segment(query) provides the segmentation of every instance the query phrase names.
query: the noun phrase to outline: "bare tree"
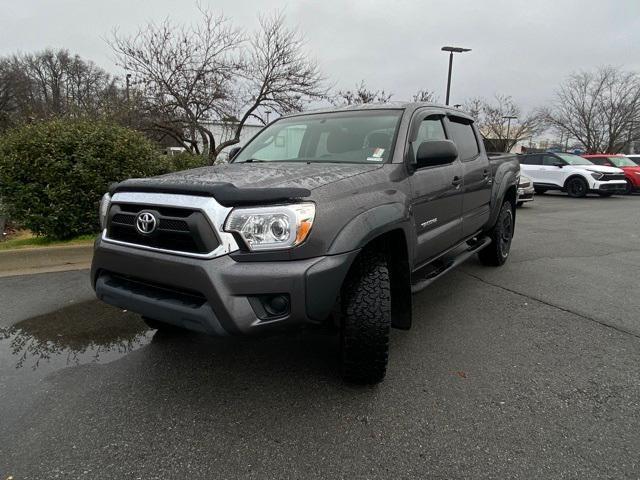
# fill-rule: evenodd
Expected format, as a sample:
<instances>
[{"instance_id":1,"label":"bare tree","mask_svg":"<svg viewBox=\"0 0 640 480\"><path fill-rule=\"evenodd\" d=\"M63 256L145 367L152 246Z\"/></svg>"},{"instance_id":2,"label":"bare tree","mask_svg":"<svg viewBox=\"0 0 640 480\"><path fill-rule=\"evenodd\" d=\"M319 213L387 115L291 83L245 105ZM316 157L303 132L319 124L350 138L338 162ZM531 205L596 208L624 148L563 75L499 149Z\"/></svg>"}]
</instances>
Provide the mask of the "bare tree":
<instances>
[{"instance_id":1,"label":"bare tree","mask_svg":"<svg viewBox=\"0 0 640 480\"><path fill-rule=\"evenodd\" d=\"M393 94L391 93L387 93L383 90L372 90L368 88L363 80L352 90L341 90L336 93L332 99L332 103L335 105L354 105L372 103L386 103L392 98Z\"/></svg>"},{"instance_id":2,"label":"bare tree","mask_svg":"<svg viewBox=\"0 0 640 480\"><path fill-rule=\"evenodd\" d=\"M302 110L306 103L327 98L327 91L323 86L325 79L320 73L318 65L304 53L304 37L297 31L288 29L285 25L285 19L281 12L268 16L261 16L259 20L260 28L250 39L248 48L244 53L240 80L235 90L233 116L230 118L238 118L232 137L220 143L215 149L215 157L225 148L239 142L242 128L248 119L252 117L265 124L264 112L271 112L279 115Z\"/></svg>"},{"instance_id":3,"label":"bare tree","mask_svg":"<svg viewBox=\"0 0 640 480\"><path fill-rule=\"evenodd\" d=\"M412 97L413 102L425 102L432 103L437 101L437 97L435 92L427 90L419 89Z\"/></svg>"},{"instance_id":4,"label":"bare tree","mask_svg":"<svg viewBox=\"0 0 640 480\"><path fill-rule=\"evenodd\" d=\"M480 131L485 139L492 141L501 147L506 151L510 151L517 143L540 132L542 128L541 117L536 113L523 114L519 106L513 101L512 97L503 95L496 95L492 101L488 101L482 98L471 99L465 103L464 109L475 118Z\"/></svg>"},{"instance_id":5,"label":"bare tree","mask_svg":"<svg viewBox=\"0 0 640 480\"><path fill-rule=\"evenodd\" d=\"M201 20L197 26L176 26L168 19L158 25L150 22L133 36L120 36L116 30L109 42L123 68L133 74L136 86L140 91L151 128L170 136L190 151L206 154L212 164L224 148L239 142L241 130L250 117L261 119L260 112L268 109L280 114L301 109L305 101L322 97L325 93L321 87L323 79L315 62L308 59L305 54L301 35L286 28L282 14L261 18L259 30L249 40L222 15L214 15L211 11L200 8ZM232 126L231 138L225 139L217 138L213 126L216 122Z\"/></svg>"},{"instance_id":6,"label":"bare tree","mask_svg":"<svg viewBox=\"0 0 640 480\"><path fill-rule=\"evenodd\" d=\"M66 50L48 50L28 54L21 54L0 58L0 114L3 128L34 119L65 116L85 116L94 117L110 115L116 110L121 101L116 79L93 63L71 54Z\"/></svg>"},{"instance_id":7,"label":"bare tree","mask_svg":"<svg viewBox=\"0 0 640 480\"><path fill-rule=\"evenodd\" d=\"M605 152L616 153L622 150L626 144L636 137L633 131L640 121L640 76L634 72L627 72L615 67L601 67L595 71L574 73L558 88L554 103L548 108L542 109L541 112L548 125L570 137L578 140L589 153Z\"/></svg>"},{"instance_id":8,"label":"bare tree","mask_svg":"<svg viewBox=\"0 0 640 480\"><path fill-rule=\"evenodd\" d=\"M242 41L241 33L222 15L215 16L212 12L201 9L201 22L194 26L176 26L168 18L159 24L149 23L132 36L122 36L115 30L109 43L116 55L117 60L124 70L131 73L147 116L150 128L170 136L185 148L200 154L199 139L205 153L213 153L212 142L213 134L207 123L224 115L230 108L232 79L240 64L239 47Z\"/></svg>"}]
</instances>

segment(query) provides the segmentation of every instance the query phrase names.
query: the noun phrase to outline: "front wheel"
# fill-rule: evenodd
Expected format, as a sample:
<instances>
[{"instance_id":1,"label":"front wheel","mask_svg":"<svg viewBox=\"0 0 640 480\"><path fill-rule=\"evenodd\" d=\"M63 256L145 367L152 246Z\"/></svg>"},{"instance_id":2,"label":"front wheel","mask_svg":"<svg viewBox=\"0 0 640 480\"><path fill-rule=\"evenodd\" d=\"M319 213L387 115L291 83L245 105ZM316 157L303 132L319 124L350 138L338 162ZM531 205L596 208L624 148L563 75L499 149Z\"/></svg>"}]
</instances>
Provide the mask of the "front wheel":
<instances>
[{"instance_id":1,"label":"front wheel","mask_svg":"<svg viewBox=\"0 0 640 480\"><path fill-rule=\"evenodd\" d=\"M364 384L373 384L382 381L385 375L388 361L388 350L391 321L391 290L389 269L386 257L381 252L365 250L359 255L351 269L341 292L341 360L343 376L347 381Z\"/></svg>"},{"instance_id":2,"label":"front wheel","mask_svg":"<svg viewBox=\"0 0 640 480\"><path fill-rule=\"evenodd\" d=\"M511 202L505 201L502 206L495 225L488 233L492 241L489 245L478 253L479 260L485 265L492 266L500 266L505 263L509 255L514 229L514 223L513 210Z\"/></svg>"},{"instance_id":3,"label":"front wheel","mask_svg":"<svg viewBox=\"0 0 640 480\"><path fill-rule=\"evenodd\" d=\"M573 198L580 198L585 197L588 191L588 184L583 178L577 177L569 179L566 185L566 190L569 196Z\"/></svg>"}]
</instances>

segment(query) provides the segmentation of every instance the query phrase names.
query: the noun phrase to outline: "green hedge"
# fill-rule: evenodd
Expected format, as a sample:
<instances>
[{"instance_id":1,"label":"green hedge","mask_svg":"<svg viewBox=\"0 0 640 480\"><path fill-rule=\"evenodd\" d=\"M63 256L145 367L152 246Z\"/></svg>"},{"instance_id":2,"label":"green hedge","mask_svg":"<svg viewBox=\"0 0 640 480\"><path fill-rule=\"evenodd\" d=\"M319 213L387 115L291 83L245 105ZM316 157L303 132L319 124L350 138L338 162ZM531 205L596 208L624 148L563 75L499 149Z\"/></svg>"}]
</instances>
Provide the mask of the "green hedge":
<instances>
[{"instance_id":1,"label":"green hedge","mask_svg":"<svg viewBox=\"0 0 640 480\"><path fill-rule=\"evenodd\" d=\"M56 239L66 239L99 231L97 210L100 199L111 183L134 177L145 177L203 164L203 158L183 154L173 157L160 155L152 143L140 133L117 125L92 121L56 120L27 125L9 132L0 139L0 196L10 218L37 234Z\"/></svg>"}]
</instances>

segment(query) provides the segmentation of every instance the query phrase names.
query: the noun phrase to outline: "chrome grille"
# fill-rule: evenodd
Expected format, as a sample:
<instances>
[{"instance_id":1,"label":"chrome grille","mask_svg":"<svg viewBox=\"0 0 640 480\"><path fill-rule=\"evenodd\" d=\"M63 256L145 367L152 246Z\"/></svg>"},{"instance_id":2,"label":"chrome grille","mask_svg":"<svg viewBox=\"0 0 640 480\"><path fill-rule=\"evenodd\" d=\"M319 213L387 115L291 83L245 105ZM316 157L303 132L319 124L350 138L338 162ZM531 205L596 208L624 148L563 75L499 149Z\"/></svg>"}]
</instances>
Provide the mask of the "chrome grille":
<instances>
[{"instance_id":1,"label":"chrome grille","mask_svg":"<svg viewBox=\"0 0 640 480\"><path fill-rule=\"evenodd\" d=\"M107 225L107 235L110 239L131 244L165 250L198 254L208 254L217 248L220 244L218 237L202 212L196 210L172 208L164 208L159 206L149 205L122 204L114 203L110 209ZM136 227L136 218L140 211L151 212L158 220L157 228L152 234L141 234Z\"/></svg>"}]
</instances>

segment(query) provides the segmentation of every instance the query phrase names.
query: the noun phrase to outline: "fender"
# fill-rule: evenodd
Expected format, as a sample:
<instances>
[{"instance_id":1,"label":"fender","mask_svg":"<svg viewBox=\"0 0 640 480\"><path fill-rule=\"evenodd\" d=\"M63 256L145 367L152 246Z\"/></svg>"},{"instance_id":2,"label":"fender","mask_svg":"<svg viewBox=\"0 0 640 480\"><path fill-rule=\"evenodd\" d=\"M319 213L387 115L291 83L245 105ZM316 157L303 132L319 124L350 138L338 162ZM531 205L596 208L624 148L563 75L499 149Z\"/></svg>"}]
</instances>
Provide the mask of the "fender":
<instances>
[{"instance_id":1,"label":"fender","mask_svg":"<svg viewBox=\"0 0 640 480\"><path fill-rule=\"evenodd\" d=\"M409 258L413 258L414 247L408 239L413 238L406 204L395 202L378 206L361 213L355 217L339 232L330 246L328 254L333 255L362 248L373 239L392 230L400 228L404 231L407 242L407 250L409 254Z\"/></svg>"},{"instance_id":2,"label":"fender","mask_svg":"<svg viewBox=\"0 0 640 480\"><path fill-rule=\"evenodd\" d=\"M591 180L581 173L577 172L576 173L572 173L569 177L566 178L562 186L562 189L565 190L568 182L572 179L578 177L582 179L587 183L587 187L591 189L592 180L594 179L591 179Z\"/></svg>"},{"instance_id":3,"label":"fender","mask_svg":"<svg viewBox=\"0 0 640 480\"><path fill-rule=\"evenodd\" d=\"M498 179L494 180L494 188L492 192L491 205L491 212L486 228L491 228L497 220L498 215L504 199L509 188L514 187L517 189L517 183L516 172L512 170L508 170Z\"/></svg>"}]
</instances>

